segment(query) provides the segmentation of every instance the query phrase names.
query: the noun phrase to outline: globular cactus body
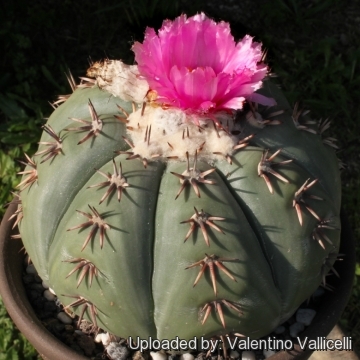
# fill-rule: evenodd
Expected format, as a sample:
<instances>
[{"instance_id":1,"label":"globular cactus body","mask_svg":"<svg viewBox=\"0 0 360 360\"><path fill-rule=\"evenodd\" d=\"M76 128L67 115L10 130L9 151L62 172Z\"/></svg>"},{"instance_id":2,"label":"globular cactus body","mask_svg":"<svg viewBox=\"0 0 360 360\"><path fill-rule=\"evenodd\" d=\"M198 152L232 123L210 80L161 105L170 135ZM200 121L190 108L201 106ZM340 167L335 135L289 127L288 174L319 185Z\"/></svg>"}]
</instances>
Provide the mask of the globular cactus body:
<instances>
[{"instance_id":1,"label":"globular cactus body","mask_svg":"<svg viewBox=\"0 0 360 360\"><path fill-rule=\"evenodd\" d=\"M202 13L188 19L183 14L173 22L165 21L158 37L152 29L146 29L144 44L135 43L133 47L138 65L130 66L111 60L93 64L84 83L68 98L63 96L56 104L64 101L49 118L34 160L29 158L20 187L21 204L17 216L24 245L39 274L55 292L67 309L73 309L99 327L118 336L165 339L221 336L240 333L253 338L261 337L289 318L325 279L337 256L340 236L340 176L331 138L322 138L328 124L318 126L296 107L292 110L279 89L269 81L261 83L267 71L259 45L249 35L236 45L227 23L216 24ZM192 49L188 55L180 49Z\"/></svg>"},{"instance_id":2,"label":"globular cactus body","mask_svg":"<svg viewBox=\"0 0 360 360\"><path fill-rule=\"evenodd\" d=\"M275 126L259 126L245 117L252 112L243 112L236 121L244 129L238 139L254 134L248 146L233 153L231 163L218 157L209 163L197 155L196 169L209 183L196 183L199 195L189 183L176 198L182 183L176 174L183 174L187 166L185 161L148 161L146 169L139 159L127 160L129 154L114 154L128 151L126 125L113 116L119 113L118 104L127 112L133 111L131 105L96 87L76 90L69 99L55 110L47 123L62 140L62 152L42 163L40 155L36 157L37 180L21 191L23 218L20 223L20 231L27 251L42 278L47 281L65 305L73 304L78 314L85 310L85 315L98 326L120 336L191 339L195 336L211 336L237 332L256 338L266 334L291 315L304 300L318 287L334 260L325 260L339 249L339 177L336 158L332 150L323 144L320 136L297 129L293 123L291 110L277 87L267 82L262 93L274 97L283 113L277 116L279 124ZM78 145L89 131L64 131L75 126L73 118L89 120L89 100L103 124L100 133ZM260 162L280 150L267 164L289 182L284 182L269 172L265 174L272 185L273 195L258 170ZM302 220L301 227L296 206L296 194L308 179L318 181L303 191L305 202L298 202ZM116 173L124 179L103 199L111 184L109 179ZM40 142L54 141L45 131ZM319 223L330 220L333 225L322 229ZM194 156L190 156L189 168L193 169ZM39 151L45 149L47 145L41 144Z\"/></svg>"}]
</instances>

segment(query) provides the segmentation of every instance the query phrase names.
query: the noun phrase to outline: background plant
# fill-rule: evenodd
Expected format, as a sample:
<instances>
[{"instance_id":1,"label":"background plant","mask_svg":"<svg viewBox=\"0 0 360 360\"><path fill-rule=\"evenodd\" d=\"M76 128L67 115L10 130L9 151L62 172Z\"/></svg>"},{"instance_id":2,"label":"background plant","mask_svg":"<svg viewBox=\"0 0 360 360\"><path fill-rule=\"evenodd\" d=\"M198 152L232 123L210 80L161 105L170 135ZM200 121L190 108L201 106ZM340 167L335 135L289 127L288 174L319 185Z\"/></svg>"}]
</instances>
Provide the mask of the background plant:
<instances>
[{"instance_id":1,"label":"background plant","mask_svg":"<svg viewBox=\"0 0 360 360\"><path fill-rule=\"evenodd\" d=\"M15 1L0 5L0 47L2 51L0 68L0 205L11 199L10 191L18 182L16 175L21 166L16 160L21 159L24 151L31 155L35 151L45 117L49 115L52 109L48 102L54 100L58 94L64 94L70 91L64 73L70 69L75 78L84 75L88 64L89 56L95 61L105 57L121 59L129 64L134 60L130 48L134 40L141 40L146 26L159 27L165 17L173 18L183 12L190 15L202 10L217 20L231 21L234 35L239 37L247 33L254 35L269 49L268 62L291 103L301 100L303 107L311 109L312 118L332 119L331 134L338 138L339 156L346 165L342 172L343 190L343 205L349 217L356 238L360 237L360 166L360 145L358 140L360 132L360 6L358 1L326 0L275 0L271 2L263 0L235 2L230 0L225 1L181 0L170 2L164 0L106 1L65 0L61 2L53 0ZM23 338L11 324L0 304L0 359L36 359L35 351L30 351ZM341 320L342 324L358 346L360 345L360 263L358 263L353 294Z\"/></svg>"}]
</instances>

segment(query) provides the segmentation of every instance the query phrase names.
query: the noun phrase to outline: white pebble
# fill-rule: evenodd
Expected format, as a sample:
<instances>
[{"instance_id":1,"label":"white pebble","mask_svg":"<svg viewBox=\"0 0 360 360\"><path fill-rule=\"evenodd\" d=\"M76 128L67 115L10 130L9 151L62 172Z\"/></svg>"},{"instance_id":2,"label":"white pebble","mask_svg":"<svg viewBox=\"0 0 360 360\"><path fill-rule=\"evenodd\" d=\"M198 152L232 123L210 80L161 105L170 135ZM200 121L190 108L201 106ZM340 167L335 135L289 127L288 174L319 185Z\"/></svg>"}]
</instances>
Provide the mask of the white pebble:
<instances>
[{"instance_id":1,"label":"white pebble","mask_svg":"<svg viewBox=\"0 0 360 360\"><path fill-rule=\"evenodd\" d=\"M104 346L110 345L108 344L111 342L110 335L109 333L104 333L102 337L102 342Z\"/></svg>"},{"instance_id":2,"label":"white pebble","mask_svg":"<svg viewBox=\"0 0 360 360\"><path fill-rule=\"evenodd\" d=\"M313 298L317 298L322 296L325 292L324 288L320 287L312 294L312 296Z\"/></svg>"},{"instance_id":3,"label":"white pebble","mask_svg":"<svg viewBox=\"0 0 360 360\"><path fill-rule=\"evenodd\" d=\"M100 343L100 342L105 346L109 345L110 341L110 337L109 333L102 333L98 334L95 338L95 342Z\"/></svg>"},{"instance_id":4,"label":"white pebble","mask_svg":"<svg viewBox=\"0 0 360 360\"><path fill-rule=\"evenodd\" d=\"M156 352L150 352L150 354L153 360L167 360L167 355L164 353L160 351Z\"/></svg>"},{"instance_id":5,"label":"white pebble","mask_svg":"<svg viewBox=\"0 0 360 360\"><path fill-rule=\"evenodd\" d=\"M51 288L49 286L49 289L48 289L52 294L56 296L56 295L55 291Z\"/></svg>"},{"instance_id":6,"label":"white pebble","mask_svg":"<svg viewBox=\"0 0 360 360\"><path fill-rule=\"evenodd\" d=\"M46 281L42 281L42 285L44 289L49 289L49 286L47 282Z\"/></svg>"},{"instance_id":7,"label":"white pebble","mask_svg":"<svg viewBox=\"0 0 360 360\"><path fill-rule=\"evenodd\" d=\"M26 273L31 274L37 274L37 272L33 264L29 264L26 268Z\"/></svg>"},{"instance_id":8,"label":"white pebble","mask_svg":"<svg viewBox=\"0 0 360 360\"><path fill-rule=\"evenodd\" d=\"M180 357L180 360L194 360L194 356L193 355L189 353L184 353L186 354L182 354Z\"/></svg>"},{"instance_id":9,"label":"white pebble","mask_svg":"<svg viewBox=\"0 0 360 360\"><path fill-rule=\"evenodd\" d=\"M302 323L306 326L309 326L314 318L316 314L316 311L312 309L299 309L296 314L296 321Z\"/></svg>"},{"instance_id":10,"label":"white pebble","mask_svg":"<svg viewBox=\"0 0 360 360\"><path fill-rule=\"evenodd\" d=\"M256 357L254 352L252 351L244 351L243 350L241 359L244 360L256 360Z\"/></svg>"},{"instance_id":11,"label":"white pebble","mask_svg":"<svg viewBox=\"0 0 360 360\"><path fill-rule=\"evenodd\" d=\"M274 331L275 334L281 334L285 331L285 327L282 325L281 325L277 327Z\"/></svg>"},{"instance_id":12,"label":"white pebble","mask_svg":"<svg viewBox=\"0 0 360 360\"><path fill-rule=\"evenodd\" d=\"M43 296L44 296L46 300L50 301L54 301L56 300L56 296L49 291L50 290L46 290L43 292Z\"/></svg>"},{"instance_id":13,"label":"white pebble","mask_svg":"<svg viewBox=\"0 0 360 360\"><path fill-rule=\"evenodd\" d=\"M234 359L239 358L240 355L237 351L233 350L230 352L230 358Z\"/></svg>"},{"instance_id":14,"label":"white pebble","mask_svg":"<svg viewBox=\"0 0 360 360\"><path fill-rule=\"evenodd\" d=\"M293 324L292 324L289 329L290 331L290 336L295 338L296 337L298 336L299 332L303 331L305 326L303 325L305 324L297 322Z\"/></svg>"},{"instance_id":15,"label":"white pebble","mask_svg":"<svg viewBox=\"0 0 360 360\"><path fill-rule=\"evenodd\" d=\"M106 347L106 351L109 358L113 360L123 360L127 359L128 355L129 355L129 351L126 346L124 346L116 342L110 342L108 346Z\"/></svg>"},{"instance_id":16,"label":"white pebble","mask_svg":"<svg viewBox=\"0 0 360 360\"><path fill-rule=\"evenodd\" d=\"M267 358L271 357L271 356L276 354L276 352L272 350L263 350L263 356L264 354L265 358Z\"/></svg>"},{"instance_id":17,"label":"white pebble","mask_svg":"<svg viewBox=\"0 0 360 360\"><path fill-rule=\"evenodd\" d=\"M57 316L58 320L60 320L62 323L67 324L72 324L73 319L68 315L64 312L59 312Z\"/></svg>"}]
</instances>

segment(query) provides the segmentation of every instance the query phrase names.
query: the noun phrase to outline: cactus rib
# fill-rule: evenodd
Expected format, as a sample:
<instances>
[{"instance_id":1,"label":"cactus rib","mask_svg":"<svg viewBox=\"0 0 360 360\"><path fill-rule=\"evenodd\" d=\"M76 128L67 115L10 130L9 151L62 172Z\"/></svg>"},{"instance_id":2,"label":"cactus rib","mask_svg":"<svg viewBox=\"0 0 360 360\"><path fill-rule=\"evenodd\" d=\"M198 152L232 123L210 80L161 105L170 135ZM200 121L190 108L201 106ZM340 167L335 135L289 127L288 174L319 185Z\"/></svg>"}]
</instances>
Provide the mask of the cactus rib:
<instances>
[{"instance_id":1,"label":"cactus rib","mask_svg":"<svg viewBox=\"0 0 360 360\"><path fill-rule=\"evenodd\" d=\"M199 226L202 232L205 242L208 246L210 246L208 234L205 225L207 225L224 234L223 230L213 223L213 221L222 221L226 219L224 217L212 216L206 213L201 209L200 213L194 206L195 213L196 214L192 215L190 219L180 222L180 224L187 223L191 223L190 228L185 238L184 242L186 242L197 226Z\"/></svg>"},{"instance_id":2,"label":"cactus rib","mask_svg":"<svg viewBox=\"0 0 360 360\"><path fill-rule=\"evenodd\" d=\"M242 315L243 313L240 308L240 305L225 299L221 299L223 300L215 300L211 302L207 303L201 308L200 313L203 314L202 325L206 322L210 314L212 309L215 309L220 319L223 328L226 328L225 318L223 313L222 304L231 309L235 310L238 314Z\"/></svg>"},{"instance_id":3,"label":"cactus rib","mask_svg":"<svg viewBox=\"0 0 360 360\"><path fill-rule=\"evenodd\" d=\"M62 138L59 137L54 131L50 125L44 125L43 128L45 132L55 140L55 142L40 142L37 144L46 146L49 147L43 150L42 150L35 153L35 156L40 155L44 158L40 163L41 164L50 159L53 159L62 152Z\"/></svg>"},{"instance_id":4,"label":"cactus rib","mask_svg":"<svg viewBox=\"0 0 360 360\"><path fill-rule=\"evenodd\" d=\"M221 270L231 279L236 282L236 280L232 274L229 271L222 263L228 261L238 261L238 259L233 259L221 258L215 255L209 255L205 254L205 258L192 264L184 269L189 269L198 266L202 266L194 282L193 287L195 287L202 276L208 267L210 275L215 296L217 295L217 290L216 279L215 266Z\"/></svg>"},{"instance_id":5,"label":"cactus rib","mask_svg":"<svg viewBox=\"0 0 360 360\"><path fill-rule=\"evenodd\" d=\"M317 121L307 120L300 122L300 117L303 116L307 115L310 111L308 110L299 109L299 102L297 102L294 107L292 117L295 127L299 130L303 130L309 132L313 134L317 134L317 131L305 125L315 125Z\"/></svg>"},{"instance_id":6,"label":"cactus rib","mask_svg":"<svg viewBox=\"0 0 360 360\"><path fill-rule=\"evenodd\" d=\"M19 162L26 166L31 168L28 170L24 169L26 170L16 173L19 175L26 175L26 176L16 187L20 189L20 191L22 191L29 187L38 180L37 164L26 154L24 154L28 162L20 161Z\"/></svg>"},{"instance_id":7,"label":"cactus rib","mask_svg":"<svg viewBox=\"0 0 360 360\"><path fill-rule=\"evenodd\" d=\"M100 231L100 247L103 248L104 240L105 233L107 229L110 229L110 227L104 220L100 215L98 211L92 206L88 205L92 213L93 214L86 213L76 209L76 211L89 219L90 220L86 222L67 229L67 231L71 231L77 229L85 228L91 225L93 225L88 235L83 244L81 251L83 251L89 242L96 234L99 229Z\"/></svg>"},{"instance_id":8,"label":"cactus rib","mask_svg":"<svg viewBox=\"0 0 360 360\"><path fill-rule=\"evenodd\" d=\"M130 186L127 182L126 178L122 174L122 166L120 161L119 170L113 158L113 174L106 174L99 170L95 169L98 173L105 177L109 181L102 182L98 184L92 185L87 188L89 188L108 186L109 188L100 200L99 205L108 197L115 191L117 190L117 198L120 203L123 190Z\"/></svg>"},{"instance_id":9,"label":"cactus rib","mask_svg":"<svg viewBox=\"0 0 360 360\"><path fill-rule=\"evenodd\" d=\"M67 278L77 271L81 269L81 271L77 284L77 289L81 283L88 273L88 281L89 287L91 287L93 280L94 276L98 276L99 271L98 270L94 264L90 261L83 258L73 258L75 259L64 260L65 262L74 263L79 263L67 274L66 278Z\"/></svg>"},{"instance_id":10,"label":"cactus rib","mask_svg":"<svg viewBox=\"0 0 360 360\"><path fill-rule=\"evenodd\" d=\"M300 225L302 226L303 224L303 219L301 209L301 204L303 204L308 211L320 222L320 218L316 213L311 207L307 205L306 201L304 200L305 192L306 191L311 187L317 183L318 179L313 180L311 183L309 183L310 179L309 177L305 182L295 193L293 201L293 206L296 210ZM317 200L323 200L322 198L314 195L308 195L308 197Z\"/></svg>"},{"instance_id":11,"label":"cactus rib","mask_svg":"<svg viewBox=\"0 0 360 360\"><path fill-rule=\"evenodd\" d=\"M87 140L93 137L96 137L101 131L103 126L103 122L102 121L97 114L97 113L90 99L89 98L88 103L89 110L91 117L92 121L85 120L77 118L71 117L70 118L71 120L85 124L87 125L83 126L77 127L72 127L64 129L64 130L69 131L88 131L88 134L83 137L78 143L78 145L82 144L83 143Z\"/></svg>"},{"instance_id":12,"label":"cactus rib","mask_svg":"<svg viewBox=\"0 0 360 360\"><path fill-rule=\"evenodd\" d=\"M189 154L190 153L186 152L187 166L186 170L181 174L174 172L170 173L174 175L180 179L181 186L175 198L175 201L184 189L189 183L193 188L196 195L200 198L200 193L199 188L197 183L211 184L215 184L215 181L205 179L205 177L215 171L217 169L213 168L203 172L200 172L197 168L197 152L195 153L194 158L194 164L192 168L190 168L189 163Z\"/></svg>"},{"instance_id":13,"label":"cactus rib","mask_svg":"<svg viewBox=\"0 0 360 360\"><path fill-rule=\"evenodd\" d=\"M262 177L264 179L267 186L272 195L274 191L269 178L266 173L271 174L278 178L280 180L286 183L290 182L284 177L277 172L271 167L275 166L282 165L290 163L293 161L292 159L286 160L280 162L274 163L272 163L272 160L280 153L281 149L278 149L274 154L267 158L267 157L269 150L264 150L260 161L258 165L258 176Z\"/></svg>"},{"instance_id":14,"label":"cactus rib","mask_svg":"<svg viewBox=\"0 0 360 360\"><path fill-rule=\"evenodd\" d=\"M79 315L78 323L78 327L79 326L83 318L84 313L88 308L90 311L90 316L93 324L97 329L97 319L96 321L97 314L97 310L96 306L89 301L83 297L82 296L62 295L71 298L75 298L76 300L64 307L64 310L68 310L71 307L77 307L81 305L82 305L81 311Z\"/></svg>"},{"instance_id":15,"label":"cactus rib","mask_svg":"<svg viewBox=\"0 0 360 360\"><path fill-rule=\"evenodd\" d=\"M323 219L325 220L321 220L317 223L315 228L312 233L312 236L314 240L318 241L319 245L325 250L325 246L323 240L324 240L333 246L332 242L329 238L324 232L323 229L334 230L340 230L336 227L329 224L332 222L332 219Z\"/></svg>"}]
</instances>

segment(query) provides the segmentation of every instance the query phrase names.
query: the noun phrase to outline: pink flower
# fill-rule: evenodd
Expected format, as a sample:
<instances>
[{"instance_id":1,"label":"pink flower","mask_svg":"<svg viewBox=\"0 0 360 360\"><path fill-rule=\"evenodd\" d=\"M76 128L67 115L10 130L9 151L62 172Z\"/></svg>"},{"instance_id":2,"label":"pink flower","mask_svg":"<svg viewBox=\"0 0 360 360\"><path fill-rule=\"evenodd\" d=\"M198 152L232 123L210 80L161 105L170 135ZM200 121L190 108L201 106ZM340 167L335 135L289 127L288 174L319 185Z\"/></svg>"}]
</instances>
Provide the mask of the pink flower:
<instances>
[{"instance_id":1,"label":"pink flower","mask_svg":"<svg viewBox=\"0 0 360 360\"><path fill-rule=\"evenodd\" d=\"M267 72L267 66L261 62L262 55L261 44L254 42L250 36L246 35L240 42L236 44L230 32L229 24L224 22L216 23L201 13L189 18L184 14L172 21L165 20L157 35L153 28L146 28L144 43L137 42L132 46L140 74L147 80L151 89L156 91L158 95L157 102L176 107L195 113L203 113L225 109L241 109L246 99L266 105L274 105L275 101L253 92L261 87L263 79Z\"/></svg>"}]
</instances>

